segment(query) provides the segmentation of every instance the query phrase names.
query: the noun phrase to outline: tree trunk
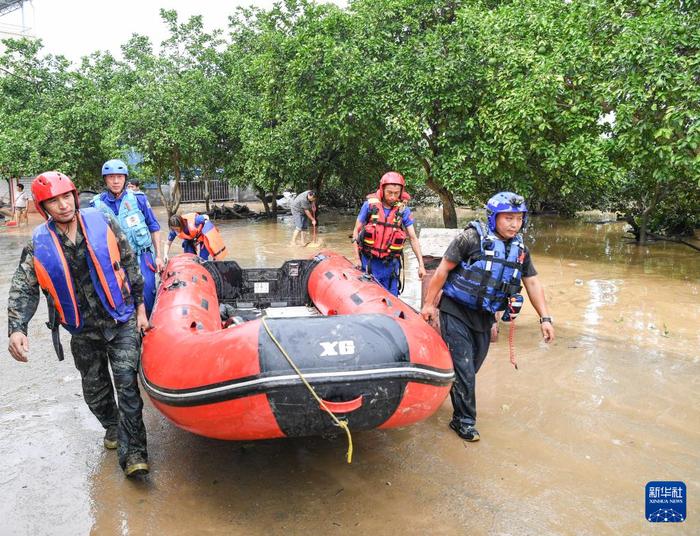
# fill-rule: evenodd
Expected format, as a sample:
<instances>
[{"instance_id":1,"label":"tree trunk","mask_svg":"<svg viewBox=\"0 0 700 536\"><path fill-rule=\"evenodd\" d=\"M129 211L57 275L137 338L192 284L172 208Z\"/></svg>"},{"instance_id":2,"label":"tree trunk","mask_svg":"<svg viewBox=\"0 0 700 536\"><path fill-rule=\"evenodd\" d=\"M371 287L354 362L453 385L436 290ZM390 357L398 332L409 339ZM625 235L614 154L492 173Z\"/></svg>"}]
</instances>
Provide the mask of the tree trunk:
<instances>
[{"instance_id":1,"label":"tree trunk","mask_svg":"<svg viewBox=\"0 0 700 536\"><path fill-rule=\"evenodd\" d=\"M181 175L179 162L180 156L179 148L175 148L172 155L172 161L174 176L174 184L171 193L171 206L168 210L169 212L169 216L176 214L179 208L181 200L180 183Z\"/></svg>"},{"instance_id":2,"label":"tree trunk","mask_svg":"<svg viewBox=\"0 0 700 536\"><path fill-rule=\"evenodd\" d=\"M317 172L316 176L308 180L308 189L313 190L318 198L322 189L322 186L328 171L328 169L332 162L340 155L340 151L337 149L328 149L327 155L316 160L315 168Z\"/></svg>"},{"instance_id":3,"label":"tree trunk","mask_svg":"<svg viewBox=\"0 0 700 536\"><path fill-rule=\"evenodd\" d=\"M168 196L166 196L162 188L163 179L168 176L161 173L156 176L157 180L157 185L160 197L167 211L168 219L173 215L177 213L177 210L179 206L179 198L177 204L173 204L173 191L170 191Z\"/></svg>"},{"instance_id":4,"label":"tree trunk","mask_svg":"<svg viewBox=\"0 0 700 536\"><path fill-rule=\"evenodd\" d=\"M325 173L321 172L320 172L315 179L311 188L315 193L317 197L320 196L320 193L322 189L322 185L324 181L325 177Z\"/></svg>"},{"instance_id":5,"label":"tree trunk","mask_svg":"<svg viewBox=\"0 0 700 536\"><path fill-rule=\"evenodd\" d=\"M162 186L163 176L158 176L158 192L168 214L168 220L173 214L177 214L177 211L180 207L180 200L182 197L180 194L180 183L175 180L175 184L167 197L163 191L163 184Z\"/></svg>"},{"instance_id":6,"label":"tree trunk","mask_svg":"<svg viewBox=\"0 0 700 536\"><path fill-rule=\"evenodd\" d=\"M206 211L208 214L211 210L210 205L210 198L211 200L210 191L210 177L206 170L204 170L204 195L205 199Z\"/></svg>"},{"instance_id":7,"label":"tree trunk","mask_svg":"<svg viewBox=\"0 0 700 536\"><path fill-rule=\"evenodd\" d=\"M649 204L643 211L640 216L639 225L639 229L638 244L641 246L646 245L648 230L648 224L651 216L657 205L661 195L661 183L657 181L652 198L649 203Z\"/></svg>"},{"instance_id":8,"label":"tree trunk","mask_svg":"<svg viewBox=\"0 0 700 536\"><path fill-rule=\"evenodd\" d=\"M443 223L446 228L457 228L458 224L453 194L443 186L437 183L429 174L425 185L438 194L442 203L442 209Z\"/></svg>"},{"instance_id":9,"label":"tree trunk","mask_svg":"<svg viewBox=\"0 0 700 536\"><path fill-rule=\"evenodd\" d=\"M646 211L640 216L639 230L639 234L638 243L641 247L646 244L647 236L648 214Z\"/></svg>"},{"instance_id":10,"label":"tree trunk","mask_svg":"<svg viewBox=\"0 0 700 536\"><path fill-rule=\"evenodd\" d=\"M454 197L449 191L444 188L440 188L438 191L438 195L439 195L443 204L442 209L443 217L443 221L445 228L458 228L458 223L454 201Z\"/></svg>"},{"instance_id":11,"label":"tree trunk","mask_svg":"<svg viewBox=\"0 0 700 536\"><path fill-rule=\"evenodd\" d=\"M169 200L165 195L162 188L162 177L163 176L159 175L156 177L157 181L157 185L159 193L159 194L168 214L168 219L171 215L169 205L170 207Z\"/></svg>"},{"instance_id":12,"label":"tree trunk","mask_svg":"<svg viewBox=\"0 0 700 536\"><path fill-rule=\"evenodd\" d=\"M275 216L277 215L278 207L277 203L278 187L277 183L274 183L271 189L271 197L272 195L271 204L271 213Z\"/></svg>"},{"instance_id":13,"label":"tree trunk","mask_svg":"<svg viewBox=\"0 0 700 536\"><path fill-rule=\"evenodd\" d=\"M277 203L277 199L279 188L283 180L278 176L277 179L273 181L271 188L272 199L271 202L271 211L274 216L278 215L277 214L278 208Z\"/></svg>"},{"instance_id":14,"label":"tree trunk","mask_svg":"<svg viewBox=\"0 0 700 536\"><path fill-rule=\"evenodd\" d=\"M255 184L253 186L256 192L256 196L262 201L266 215L270 215L270 208L268 203L266 199L266 194L265 190L261 187Z\"/></svg>"},{"instance_id":15,"label":"tree trunk","mask_svg":"<svg viewBox=\"0 0 700 536\"><path fill-rule=\"evenodd\" d=\"M630 225L632 229L632 233L637 243L639 242L640 233L639 226L636 221L633 214L625 213L623 219Z\"/></svg>"},{"instance_id":16,"label":"tree trunk","mask_svg":"<svg viewBox=\"0 0 700 536\"><path fill-rule=\"evenodd\" d=\"M453 194L432 177L431 165L428 159L416 153L417 157L424 169L426 174L426 186L438 194L442 203L443 223L445 228L457 228L458 224Z\"/></svg>"},{"instance_id":17,"label":"tree trunk","mask_svg":"<svg viewBox=\"0 0 700 536\"><path fill-rule=\"evenodd\" d=\"M12 213L14 219L15 211L15 190L14 183L12 177L7 179L8 185L9 199Z\"/></svg>"},{"instance_id":18,"label":"tree trunk","mask_svg":"<svg viewBox=\"0 0 700 536\"><path fill-rule=\"evenodd\" d=\"M181 202L181 195L180 188L179 179L175 179L173 188L170 194L171 195L170 204L168 208L169 216L177 213Z\"/></svg>"}]
</instances>

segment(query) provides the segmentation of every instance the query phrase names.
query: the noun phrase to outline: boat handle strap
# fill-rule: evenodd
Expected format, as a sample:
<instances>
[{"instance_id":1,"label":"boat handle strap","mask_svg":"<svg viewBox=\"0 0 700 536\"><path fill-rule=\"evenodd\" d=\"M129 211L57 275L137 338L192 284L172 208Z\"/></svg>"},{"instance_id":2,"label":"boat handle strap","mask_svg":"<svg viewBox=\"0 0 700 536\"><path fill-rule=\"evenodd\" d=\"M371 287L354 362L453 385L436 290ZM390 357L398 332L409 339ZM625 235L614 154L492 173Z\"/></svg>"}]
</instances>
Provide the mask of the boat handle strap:
<instances>
[{"instance_id":1,"label":"boat handle strap","mask_svg":"<svg viewBox=\"0 0 700 536\"><path fill-rule=\"evenodd\" d=\"M352 400L341 402L333 402L323 399L323 402L327 408L331 410L334 413L349 413L358 409L362 406L363 400L363 395L361 395L356 398Z\"/></svg>"}]
</instances>

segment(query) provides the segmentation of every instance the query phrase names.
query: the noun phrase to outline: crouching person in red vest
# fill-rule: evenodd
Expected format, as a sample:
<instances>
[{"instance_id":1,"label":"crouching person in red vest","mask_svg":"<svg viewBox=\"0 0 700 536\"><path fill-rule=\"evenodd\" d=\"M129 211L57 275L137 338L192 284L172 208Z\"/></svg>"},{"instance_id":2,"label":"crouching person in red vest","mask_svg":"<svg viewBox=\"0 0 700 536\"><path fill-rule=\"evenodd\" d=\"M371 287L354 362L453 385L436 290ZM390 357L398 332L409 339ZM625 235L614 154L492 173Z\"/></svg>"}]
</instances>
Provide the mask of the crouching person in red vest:
<instances>
[{"instance_id":1,"label":"crouching person in red vest","mask_svg":"<svg viewBox=\"0 0 700 536\"><path fill-rule=\"evenodd\" d=\"M84 400L105 429L104 447L118 450L119 463L127 476L143 475L149 472L146 433L142 417L143 404L138 387L137 372L142 332L148 325L143 299L143 280L136 257L116 219L92 207L80 211L76 188L68 176L57 172L44 172L32 182L32 193L37 211L48 220L34 230L32 238L22 252L20 263L13 277L8 303L9 352L17 361L27 362L29 349L27 327L38 306L40 287L47 299L53 328L54 345L61 361L64 355L57 329L59 324L72 334L70 344L75 364L81 375ZM112 368L113 384L108 366Z\"/></svg>"}]
</instances>

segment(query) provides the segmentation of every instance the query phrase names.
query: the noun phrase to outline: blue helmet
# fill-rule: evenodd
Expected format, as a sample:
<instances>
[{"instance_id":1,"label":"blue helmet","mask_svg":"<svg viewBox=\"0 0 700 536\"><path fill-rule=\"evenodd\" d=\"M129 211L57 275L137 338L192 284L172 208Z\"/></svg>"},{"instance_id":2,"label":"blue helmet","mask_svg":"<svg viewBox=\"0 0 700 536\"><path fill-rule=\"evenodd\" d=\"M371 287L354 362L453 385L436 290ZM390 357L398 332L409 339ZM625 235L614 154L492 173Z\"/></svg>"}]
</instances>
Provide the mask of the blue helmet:
<instances>
[{"instance_id":1,"label":"blue helmet","mask_svg":"<svg viewBox=\"0 0 700 536\"><path fill-rule=\"evenodd\" d=\"M106 175L115 174L119 174L127 176L129 175L127 166L122 160L116 159L111 159L104 163L102 167L102 175L103 179Z\"/></svg>"},{"instance_id":2,"label":"blue helmet","mask_svg":"<svg viewBox=\"0 0 700 536\"><path fill-rule=\"evenodd\" d=\"M528 210L523 196L517 194L512 192L499 192L488 200L486 207L487 218L488 222L488 227L491 232L495 232L496 228L496 218L499 213L523 213L523 228L525 228L527 221L527 214Z\"/></svg>"}]
</instances>

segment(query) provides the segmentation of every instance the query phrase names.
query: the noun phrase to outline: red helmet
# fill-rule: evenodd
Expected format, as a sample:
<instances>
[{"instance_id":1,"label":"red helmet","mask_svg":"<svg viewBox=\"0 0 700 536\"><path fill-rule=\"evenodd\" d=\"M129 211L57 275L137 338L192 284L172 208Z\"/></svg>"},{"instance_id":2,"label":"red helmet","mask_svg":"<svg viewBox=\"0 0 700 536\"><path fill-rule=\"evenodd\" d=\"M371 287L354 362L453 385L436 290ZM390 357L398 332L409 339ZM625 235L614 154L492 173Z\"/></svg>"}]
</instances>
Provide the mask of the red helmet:
<instances>
[{"instance_id":1,"label":"red helmet","mask_svg":"<svg viewBox=\"0 0 700 536\"><path fill-rule=\"evenodd\" d=\"M388 185L398 185L402 188L400 197L401 201L408 201L411 197L405 190L405 178L398 172L391 171L384 174L381 178L379 188L376 195L378 196L380 200L383 200L384 187Z\"/></svg>"},{"instance_id":2,"label":"red helmet","mask_svg":"<svg viewBox=\"0 0 700 536\"><path fill-rule=\"evenodd\" d=\"M403 176L397 172L391 171L386 173L381 177L380 184L380 189L387 185L399 185L403 188L405 188L405 180Z\"/></svg>"},{"instance_id":3,"label":"red helmet","mask_svg":"<svg viewBox=\"0 0 700 536\"><path fill-rule=\"evenodd\" d=\"M76 209L79 207L79 199L76 187L68 175L54 171L49 171L39 175L33 180L31 188L34 203L37 210L45 219L49 218L42 206L42 202L62 194L69 192L73 192Z\"/></svg>"}]
</instances>

